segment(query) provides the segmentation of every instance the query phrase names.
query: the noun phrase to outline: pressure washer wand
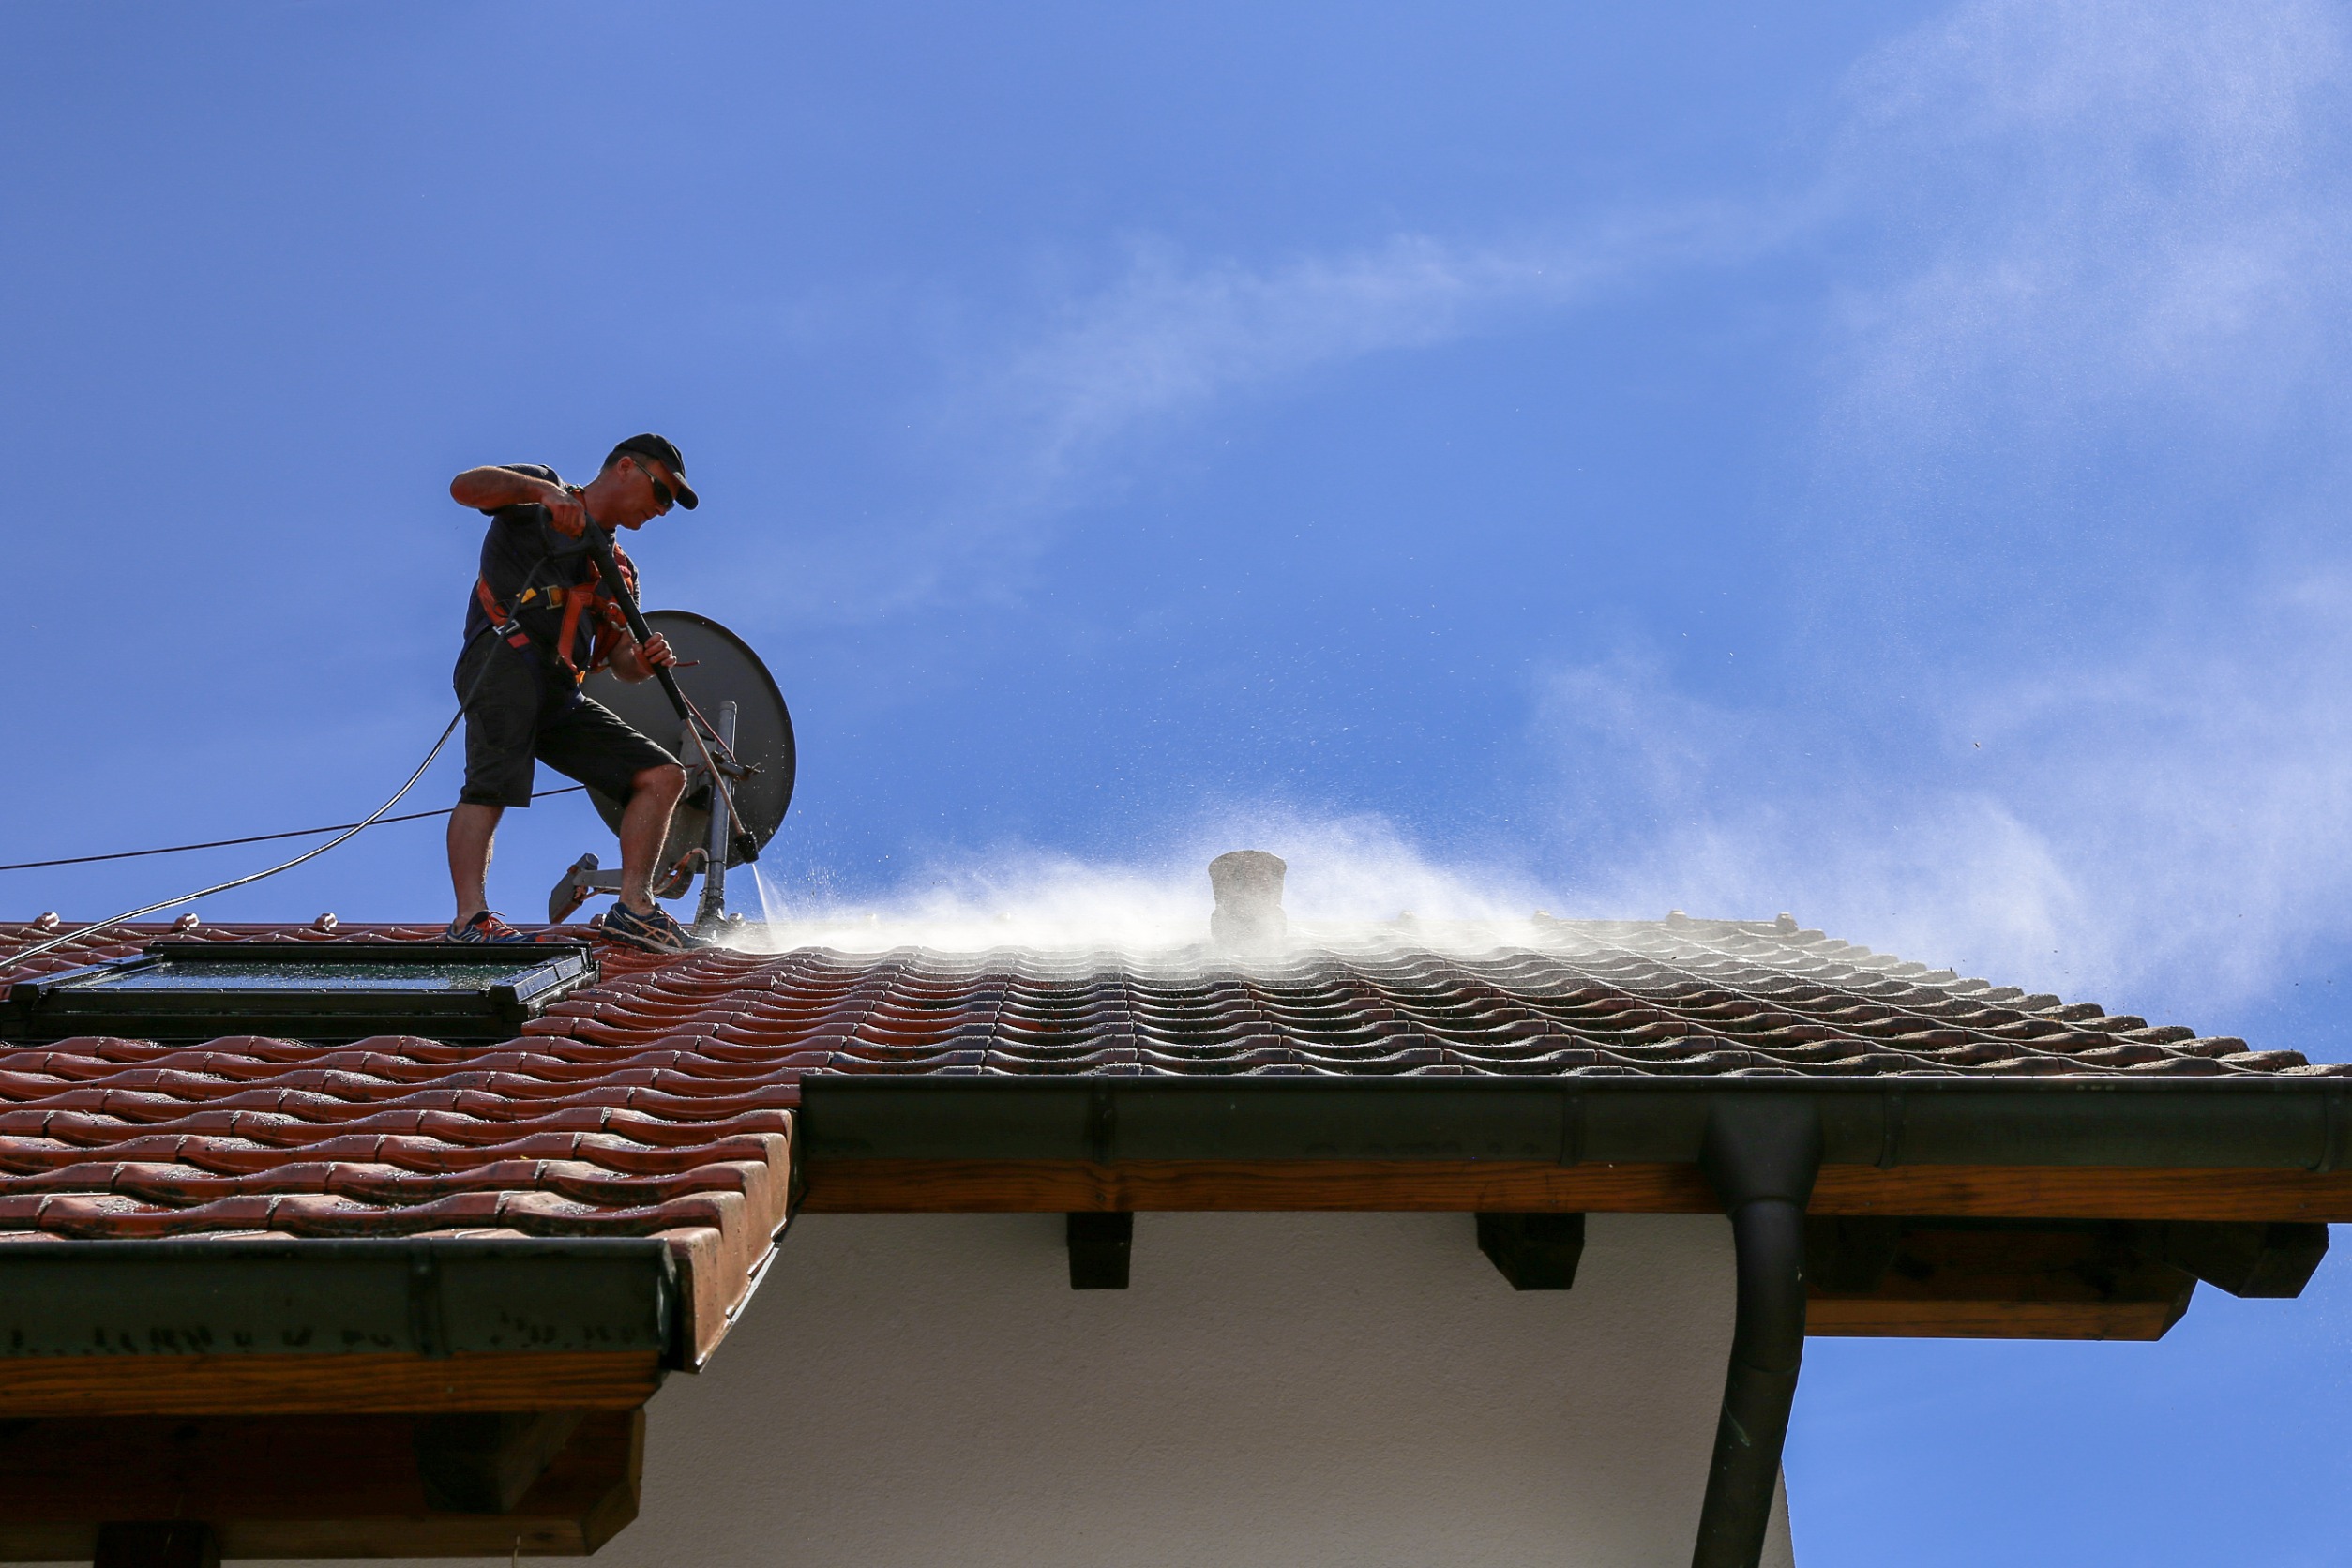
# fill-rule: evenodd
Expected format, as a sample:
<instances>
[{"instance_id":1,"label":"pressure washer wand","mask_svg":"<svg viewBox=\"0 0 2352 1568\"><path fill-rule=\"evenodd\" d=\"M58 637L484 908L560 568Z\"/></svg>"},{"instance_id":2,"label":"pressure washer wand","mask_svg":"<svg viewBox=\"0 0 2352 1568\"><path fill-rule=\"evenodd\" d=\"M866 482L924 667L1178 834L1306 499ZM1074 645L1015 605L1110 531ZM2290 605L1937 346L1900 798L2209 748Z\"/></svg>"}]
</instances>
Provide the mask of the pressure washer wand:
<instances>
[{"instance_id":1,"label":"pressure washer wand","mask_svg":"<svg viewBox=\"0 0 2352 1568\"><path fill-rule=\"evenodd\" d=\"M723 803L732 828L733 852L746 864L758 860L758 846L752 835L743 827L727 781L703 737L701 721L668 667L656 666L652 670L702 758L714 792L714 809ZM586 517L582 535L607 591L618 605L632 634L641 647L656 635L644 618L614 555L612 536L591 517Z\"/></svg>"}]
</instances>

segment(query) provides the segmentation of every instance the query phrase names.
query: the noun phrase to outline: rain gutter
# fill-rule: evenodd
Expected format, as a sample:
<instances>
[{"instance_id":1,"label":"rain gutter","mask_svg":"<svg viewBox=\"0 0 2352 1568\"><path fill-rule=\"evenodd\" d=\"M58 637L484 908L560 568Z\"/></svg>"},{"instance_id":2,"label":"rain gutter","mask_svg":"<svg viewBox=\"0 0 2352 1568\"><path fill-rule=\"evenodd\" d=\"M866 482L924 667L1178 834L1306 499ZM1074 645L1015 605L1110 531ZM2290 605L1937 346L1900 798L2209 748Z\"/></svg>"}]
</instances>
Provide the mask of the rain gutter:
<instances>
[{"instance_id":1,"label":"rain gutter","mask_svg":"<svg viewBox=\"0 0 2352 1568\"><path fill-rule=\"evenodd\" d=\"M0 1244L0 1357L132 1359L145 1357L411 1355L425 1358L547 1352L657 1352L669 1367L682 1364L681 1284L673 1256L660 1238L183 1239L26 1241Z\"/></svg>"},{"instance_id":2,"label":"rain gutter","mask_svg":"<svg viewBox=\"0 0 2352 1568\"><path fill-rule=\"evenodd\" d=\"M2352 1136L2352 1078L1910 1077L1832 1079L1789 1075L1656 1077L1633 1074L1562 1078L1065 1077L933 1073L914 1076L815 1074L803 1080L799 1137L809 1164L868 1159L1076 1162L1350 1160L1697 1164L1712 1120L1743 1108L1805 1105L1819 1122L1823 1164L2117 1167L2338 1171Z\"/></svg>"}]
</instances>

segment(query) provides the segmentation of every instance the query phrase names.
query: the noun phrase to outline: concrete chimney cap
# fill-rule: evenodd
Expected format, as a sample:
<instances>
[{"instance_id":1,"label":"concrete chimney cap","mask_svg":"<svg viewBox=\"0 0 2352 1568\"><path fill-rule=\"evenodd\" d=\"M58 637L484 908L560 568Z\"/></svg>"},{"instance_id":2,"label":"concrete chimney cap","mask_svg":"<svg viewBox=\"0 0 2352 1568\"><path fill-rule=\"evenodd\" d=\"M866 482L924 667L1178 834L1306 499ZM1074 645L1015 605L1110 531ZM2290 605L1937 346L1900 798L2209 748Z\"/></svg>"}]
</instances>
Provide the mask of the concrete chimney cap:
<instances>
[{"instance_id":1,"label":"concrete chimney cap","mask_svg":"<svg viewBox=\"0 0 2352 1568\"><path fill-rule=\"evenodd\" d=\"M1279 903L1288 863L1269 852L1256 850L1242 850L1220 854L1209 864L1208 872L1217 902L1224 905L1229 899L1271 898Z\"/></svg>"}]
</instances>

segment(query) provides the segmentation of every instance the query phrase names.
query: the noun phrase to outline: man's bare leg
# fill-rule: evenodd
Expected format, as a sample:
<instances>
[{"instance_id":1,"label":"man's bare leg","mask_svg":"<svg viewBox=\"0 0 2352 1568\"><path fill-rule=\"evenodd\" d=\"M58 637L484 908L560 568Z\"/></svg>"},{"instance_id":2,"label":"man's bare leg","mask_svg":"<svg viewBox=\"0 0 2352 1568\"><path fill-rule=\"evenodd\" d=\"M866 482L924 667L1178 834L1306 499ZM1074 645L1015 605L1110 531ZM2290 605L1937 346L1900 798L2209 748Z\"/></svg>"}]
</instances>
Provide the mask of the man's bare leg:
<instances>
[{"instance_id":1,"label":"man's bare leg","mask_svg":"<svg viewBox=\"0 0 2352 1568\"><path fill-rule=\"evenodd\" d=\"M622 882L617 900L635 913L646 913L655 907L649 886L677 803L685 790L685 770L676 764L664 764L639 771L632 778L632 789L618 832L623 859Z\"/></svg>"},{"instance_id":2,"label":"man's bare leg","mask_svg":"<svg viewBox=\"0 0 2352 1568\"><path fill-rule=\"evenodd\" d=\"M457 908L455 919L461 921L490 908L486 892L486 878L495 830L505 807L474 804L460 804L451 814L446 834L447 856Z\"/></svg>"}]
</instances>

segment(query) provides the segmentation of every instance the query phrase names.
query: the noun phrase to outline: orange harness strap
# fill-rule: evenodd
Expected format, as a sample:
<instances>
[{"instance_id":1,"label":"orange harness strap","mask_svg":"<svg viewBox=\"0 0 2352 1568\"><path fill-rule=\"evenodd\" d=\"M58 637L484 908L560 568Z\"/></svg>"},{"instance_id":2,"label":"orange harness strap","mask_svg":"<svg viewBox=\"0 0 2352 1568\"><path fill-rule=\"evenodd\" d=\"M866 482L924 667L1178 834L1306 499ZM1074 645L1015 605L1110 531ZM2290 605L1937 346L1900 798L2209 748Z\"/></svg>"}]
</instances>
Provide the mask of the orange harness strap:
<instances>
[{"instance_id":1,"label":"orange harness strap","mask_svg":"<svg viewBox=\"0 0 2352 1568\"><path fill-rule=\"evenodd\" d=\"M531 640L514 617L500 606L484 577L477 577L476 596L496 633L517 649L528 649Z\"/></svg>"},{"instance_id":2,"label":"orange harness strap","mask_svg":"<svg viewBox=\"0 0 2352 1568\"><path fill-rule=\"evenodd\" d=\"M563 604L564 611L557 658L573 674L576 684L585 677L570 656L580 614L591 594L586 588L568 591L550 590L545 596ZM485 578L477 578L475 595L497 634L518 650L529 651L533 641L517 618L498 603Z\"/></svg>"},{"instance_id":3,"label":"orange harness strap","mask_svg":"<svg viewBox=\"0 0 2352 1568\"><path fill-rule=\"evenodd\" d=\"M546 589L545 597L564 610L556 653L560 662L574 674L576 683L586 678L574 657L580 620L591 600L596 601L600 619L610 629L622 626L616 602L596 587L597 568L590 564L591 582L565 589ZM527 650L533 641L515 616L499 604L485 577L477 577L475 595L496 633L519 650ZM613 554L634 588L635 566L616 547ZM590 639L591 671L605 661L593 656L601 639L596 626L592 626ZM524 594L525 600L537 596L537 590Z\"/></svg>"},{"instance_id":4,"label":"orange harness strap","mask_svg":"<svg viewBox=\"0 0 2352 1568\"><path fill-rule=\"evenodd\" d=\"M574 672L576 681L584 678L574 660L573 654L580 615L588 596L585 591L576 590L565 594L558 646L558 659Z\"/></svg>"},{"instance_id":5,"label":"orange harness strap","mask_svg":"<svg viewBox=\"0 0 2352 1568\"><path fill-rule=\"evenodd\" d=\"M593 609L587 650L589 672L604 667L620 643L634 641L614 597L601 586L601 568L590 563L591 583L571 591L566 596L564 627L565 655L571 652L579 614ZM632 593L636 592L637 577L634 564L615 542L611 553Z\"/></svg>"}]
</instances>

